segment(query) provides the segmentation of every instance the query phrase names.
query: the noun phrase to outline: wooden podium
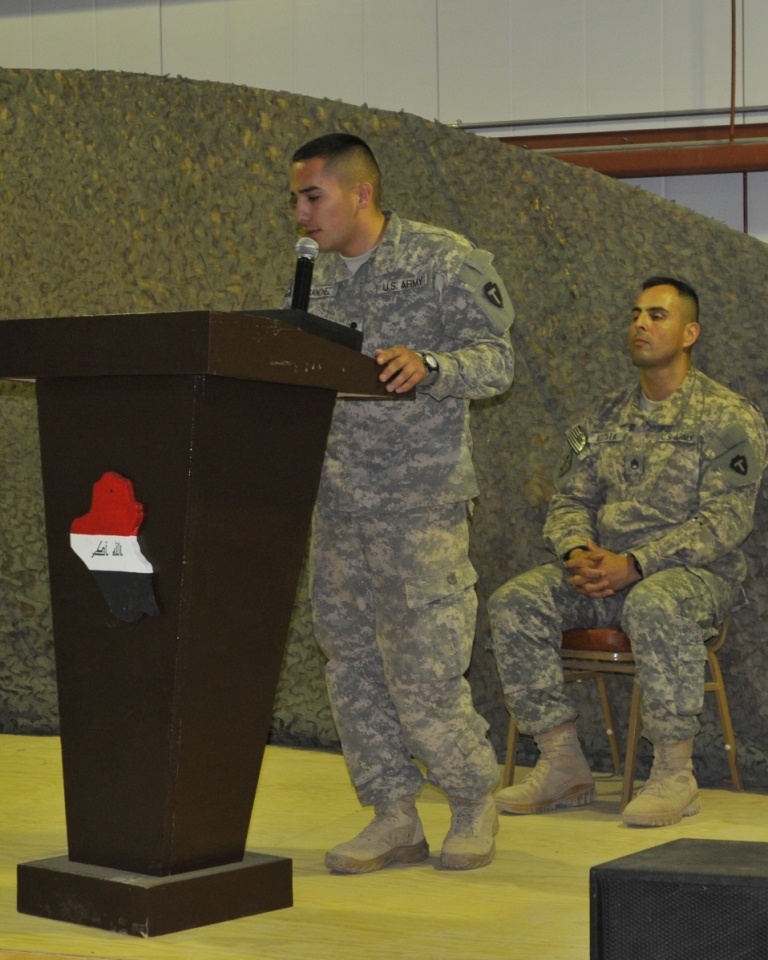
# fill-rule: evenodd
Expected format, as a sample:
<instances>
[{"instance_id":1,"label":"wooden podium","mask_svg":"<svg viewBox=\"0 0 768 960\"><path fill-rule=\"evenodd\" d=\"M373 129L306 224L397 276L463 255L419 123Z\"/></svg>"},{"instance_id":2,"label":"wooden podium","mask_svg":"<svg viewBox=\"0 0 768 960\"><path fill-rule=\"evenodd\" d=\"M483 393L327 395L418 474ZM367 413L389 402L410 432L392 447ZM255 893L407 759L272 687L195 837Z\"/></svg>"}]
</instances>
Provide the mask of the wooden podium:
<instances>
[{"instance_id":1,"label":"wooden podium","mask_svg":"<svg viewBox=\"0 0 768 960\"><path fill-rule=\"evenodd\" d=\"M291 860L245 852L245 843L336 393L393 400L378 381L376 361L279 319L279 312L267 316L198 311L182 313L22 320L0 322L0 377L36 378L62 748L68 855L18 865L18 908L21 912L148 937L292 905ZM130 481L145 515L137 540L153 571L151 579L158 612L128 623L112 613L94 577L69 544L72 521L88 512L94 484L110 470Z\"/></svg>"}]
</instances>

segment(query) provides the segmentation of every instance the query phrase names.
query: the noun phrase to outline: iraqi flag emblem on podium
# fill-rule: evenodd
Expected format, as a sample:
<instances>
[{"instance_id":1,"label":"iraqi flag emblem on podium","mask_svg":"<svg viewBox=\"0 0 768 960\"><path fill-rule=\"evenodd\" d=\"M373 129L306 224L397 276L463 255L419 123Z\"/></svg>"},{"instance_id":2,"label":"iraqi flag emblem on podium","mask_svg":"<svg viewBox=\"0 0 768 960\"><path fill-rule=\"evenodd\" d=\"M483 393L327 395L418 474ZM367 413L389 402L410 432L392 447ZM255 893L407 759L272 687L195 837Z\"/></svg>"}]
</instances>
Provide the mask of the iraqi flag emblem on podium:
<instances>
[{"instance_id":1,"label":"iraqi flag emblem on podium","mask_svg":"<svg viewBox=\"0 0 768 960\"><path fill-rule=\"evenodd\" d=\"M144 518L144 506L135 499L133 485L130 480L114 472L106 472L93 486L91 508L87 514L73 520L70 529L70 543L73 550L89 569L114 616L123 621L136 622L144 615L154 616L159 614L153 587L153 567L144 555L137 538Z\"/></svg>"}]
</instances>

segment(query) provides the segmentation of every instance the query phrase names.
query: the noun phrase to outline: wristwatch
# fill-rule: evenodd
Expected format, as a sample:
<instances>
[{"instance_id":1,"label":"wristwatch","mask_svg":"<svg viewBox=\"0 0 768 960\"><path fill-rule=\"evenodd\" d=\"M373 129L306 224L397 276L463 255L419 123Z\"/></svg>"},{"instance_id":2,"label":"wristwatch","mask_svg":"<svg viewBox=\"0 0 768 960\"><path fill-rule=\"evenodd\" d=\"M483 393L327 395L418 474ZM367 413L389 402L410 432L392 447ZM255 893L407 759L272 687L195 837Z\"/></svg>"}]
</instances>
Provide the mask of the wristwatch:
<instances>
[{"instance_id":1,"label":"wristwatch","mask_svg":"<svg viewBox=\"0 0 768 960\"><path fill-rule=\"evenodd\" d=\"M421 352L420 356L427 372L427 381L432 382L436 379L440 369L438 361L433 354L426 352Z\"/></svg>"}]
</instances>

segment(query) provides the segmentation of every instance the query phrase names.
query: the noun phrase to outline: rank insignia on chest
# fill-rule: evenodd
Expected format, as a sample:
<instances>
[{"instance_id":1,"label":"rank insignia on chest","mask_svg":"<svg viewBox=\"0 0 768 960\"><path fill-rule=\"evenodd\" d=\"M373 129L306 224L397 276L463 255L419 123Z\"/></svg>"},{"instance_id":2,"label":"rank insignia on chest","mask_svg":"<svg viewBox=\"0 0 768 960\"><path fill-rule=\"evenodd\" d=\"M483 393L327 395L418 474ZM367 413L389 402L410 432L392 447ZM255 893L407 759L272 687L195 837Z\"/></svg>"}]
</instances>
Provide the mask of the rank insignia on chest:
<instances>
[{"instance_id":1,"label":"rank insignia on chest","mask_svg":"<svg viewBox=\"0 0 768 960\"><path fill-rule=\"evenodd\" d=\"M639 455L631 455L624 458L624 469L625 479L630 480L636 479L642 476L644 472L644 457Z\"/></svg>"}]
</instances>

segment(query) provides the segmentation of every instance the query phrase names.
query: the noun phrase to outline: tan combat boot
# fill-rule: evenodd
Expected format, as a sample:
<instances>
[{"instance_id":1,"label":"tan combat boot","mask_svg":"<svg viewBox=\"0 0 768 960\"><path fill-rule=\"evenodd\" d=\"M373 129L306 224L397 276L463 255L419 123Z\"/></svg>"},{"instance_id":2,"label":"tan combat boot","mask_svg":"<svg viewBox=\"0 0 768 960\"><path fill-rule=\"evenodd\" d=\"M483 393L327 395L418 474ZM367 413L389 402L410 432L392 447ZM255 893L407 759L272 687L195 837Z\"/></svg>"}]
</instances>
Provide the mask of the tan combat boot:
<instances>
[{"instance_id":1,"label":"tan combat boot","mask_svg":"<svg viewBox=\"0 0 768 960\"><path fill-rule=\"evenodd\" d=\"M494 837L498 829L498 816L493 797L489 794L478 801L449 797L449 802L452 812L451 827L444 841L441 853L441 864L445 869L463 870L479 868L490 863L495 855Z\"/></svg>"},{"instance_id":2,"label":"tan combat boot","mask_svg":"<svg viewBox=\"0 0 768 960\"><path fill-rule=\"evenodd\" d=\"M356 837L333 848L325 857L325 864L328 869L339 873L354 874L373 872L395 862L408 863L423 861L429 856L429 849L415 805L415 796L408 796L397 800L378 804L374 807L375 817Z\"/></svg>"},{"instance_id":3,"label":"tan combat boot","mask_svg":"<svg viewBox=\"0 0 768 960\"><path fill-rule=\"evenodd\" d=\"M653 827L670 825L679 822L681 818L697 814L700 809L698 786L693 774L691 762L693 739L686 741L660 743L654 745L654 759L649 779L623 811L622 818L627 825Z\"/></svg>"},{"instance_id":4,"label":"tan combat boot","mask_svg":"<svg viewBox=\"0 0 768 960\"><path fill-rule=\"evenodd\" d=\"M535 738L542 754L530 775L520 784L505 788L495 795L495 801L500 812L515 814L533 814L545 812L560 807L580 806L591 803L595 798L595 787L590 768L580 747L574 723L570 722L561 725Z\"/></svg>"}]
</instances>

